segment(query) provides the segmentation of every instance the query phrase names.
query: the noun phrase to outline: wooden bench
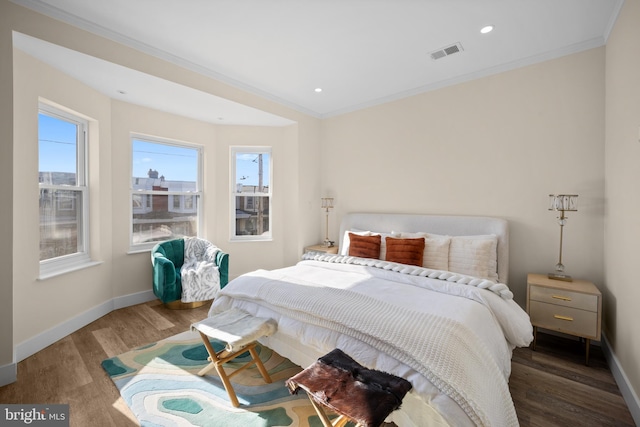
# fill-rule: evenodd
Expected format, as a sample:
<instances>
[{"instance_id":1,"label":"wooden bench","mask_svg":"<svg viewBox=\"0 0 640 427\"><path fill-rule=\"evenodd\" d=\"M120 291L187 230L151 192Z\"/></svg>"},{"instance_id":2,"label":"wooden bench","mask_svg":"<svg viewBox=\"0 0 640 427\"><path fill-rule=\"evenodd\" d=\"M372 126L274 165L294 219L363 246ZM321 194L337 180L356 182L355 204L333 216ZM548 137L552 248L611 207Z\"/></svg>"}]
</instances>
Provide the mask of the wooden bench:
<instances>
[{"instance_id":1,"label":"wooden bench","mask_svg":"<svg viewBox=\"0 0 640 427\"><path fill-rule=\"evenodd\" d=\"M264 379L268 384L272 381L255 348L257 339L272 334L276 329L276 323L272 320L254 317L243 311L234 308L221 313L191 325L192 329L199 332L209 356L210 364L199 371L198 375L203 376L213 369L217 372L233 406L236 407L240 406L236 393L231 383L230 378L255 364ZM226 362L230 362L247 351L251 354L251 360L231 373L227 373L223 366ZM211 343L210 338L226 343L225 348L216 352Z\"/></svg>"},{"instance_id":2,"label":"wooden bench","mask_svg":"<svg viewBox=\"0 0 640 427\"><path fill-rule=\"evenodd\" d=\"M299 389L305 390L324 427L341 427L350 421L364 427L379 427L393 410L398 409L405 395L413 387L407 380L387 373L366 368L359 364L339 349L335 349L319 359L306 369L287 380L286 384L291 393L297 393ZM339 415L332 423L323 408L328 408Z\"/></svg>"}]
</instances>

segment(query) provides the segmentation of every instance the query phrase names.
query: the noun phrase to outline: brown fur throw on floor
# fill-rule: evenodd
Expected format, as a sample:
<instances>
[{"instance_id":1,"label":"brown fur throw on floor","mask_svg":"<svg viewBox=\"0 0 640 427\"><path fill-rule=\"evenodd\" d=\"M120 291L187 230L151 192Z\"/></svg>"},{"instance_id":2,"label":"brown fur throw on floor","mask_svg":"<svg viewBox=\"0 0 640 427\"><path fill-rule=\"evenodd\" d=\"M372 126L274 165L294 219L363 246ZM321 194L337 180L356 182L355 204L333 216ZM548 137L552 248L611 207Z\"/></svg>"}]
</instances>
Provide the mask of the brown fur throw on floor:
<instances>
[{"instance_id":1,"label":"brown fur throw on floor","mask_svg":"<svg viewBox=\"0 0 640 427\"><path fill-rule=\"evenodd\" d=\"M383 372L369 369L362 366L349 356L339 349L334 349L306 369L289 379L286 384L292 393L296 393L302 387L315 401L346 417L355 422L367 427L379 427L390 413L399 408L403 398L413 386L405 379Z\"/></svg>"}]
</instances>

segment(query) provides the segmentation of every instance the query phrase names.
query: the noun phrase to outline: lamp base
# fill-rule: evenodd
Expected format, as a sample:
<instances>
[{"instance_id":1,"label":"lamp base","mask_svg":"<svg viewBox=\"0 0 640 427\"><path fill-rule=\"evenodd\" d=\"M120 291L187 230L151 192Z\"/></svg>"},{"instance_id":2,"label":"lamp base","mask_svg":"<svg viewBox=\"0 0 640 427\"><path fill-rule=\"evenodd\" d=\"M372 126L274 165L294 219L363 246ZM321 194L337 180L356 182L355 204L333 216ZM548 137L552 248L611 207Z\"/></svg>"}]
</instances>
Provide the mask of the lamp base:
<instances>
[{"instance_id":1,"label":"lamp base","mask_svg":"<svg viewBox=\"0 0 640 427\"><path fill-rule=\"evenodd\" d=\"M573 280L571 276L569 275L564 274L560 273L549 273L548 276L549 279L564 281L568 282L572 282Z\"/></svg>"},{"instance_id":2,"label":"lamp base","mask_svg":"<svg viewBox=\"0 0 640 427\"><path fill-rule=\"evenodd\" d=\"M323 243L323 246L326 247L333 247L335 242L328 239L325 239Z\"/></svg>"}]
</instances>

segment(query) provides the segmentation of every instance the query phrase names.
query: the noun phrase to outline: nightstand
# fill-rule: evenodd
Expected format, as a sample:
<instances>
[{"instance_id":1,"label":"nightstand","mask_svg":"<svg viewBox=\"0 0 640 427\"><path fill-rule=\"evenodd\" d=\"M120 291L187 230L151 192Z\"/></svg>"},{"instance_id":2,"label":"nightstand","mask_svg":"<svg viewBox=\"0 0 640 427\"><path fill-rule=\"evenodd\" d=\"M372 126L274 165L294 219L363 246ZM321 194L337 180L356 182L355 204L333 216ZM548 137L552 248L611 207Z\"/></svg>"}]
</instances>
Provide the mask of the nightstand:
<instances>
[{"instance_id":1,"label":"nightstand","mask_svg":"<svg viewBox=\"0 0 640 427\"><path fill-rule=\"evenodd\" d=\"M601 331L602 299L601 293L593 283L583 280L576 280L569 282L550 279L546 275L538 274L527 274L527 301L526 308L529 313L534 333L533 350L535 350L537 330L538 327L567 334L585 339L585 364L589 364L589 349L591 340L600 340Z\"/></svg>"},{"instance_id":2,"label":"nightstand","mask_svg":"<svg viewBox=\"0 0 640 427\"><path fill-rule=\"evenodd\" d=\"M312 251L316 252L320 252L330 254L337 254L338 252L338 246L334 246L328 247L322 244L317 244L319 245L314 245L305 247L303 253L312 252Z\"/></svg>"}]
</instances>

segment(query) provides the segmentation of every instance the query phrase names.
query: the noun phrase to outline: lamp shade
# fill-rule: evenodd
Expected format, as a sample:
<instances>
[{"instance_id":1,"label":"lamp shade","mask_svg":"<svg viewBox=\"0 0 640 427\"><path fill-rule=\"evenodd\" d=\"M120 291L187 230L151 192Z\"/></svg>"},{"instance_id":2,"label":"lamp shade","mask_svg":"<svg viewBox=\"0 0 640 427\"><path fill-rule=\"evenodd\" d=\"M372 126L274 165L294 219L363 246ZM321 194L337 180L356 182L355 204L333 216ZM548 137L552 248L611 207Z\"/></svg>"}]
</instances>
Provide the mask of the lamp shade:
<instances>
[{"instance_id":1,"label":"lamp shade","mask_svg":"<svg viewBox=\"0 0 640 427\"><path fill-rule=\"evenodd\" d=\"M549 194L549 210L556 211L577 211L577 201L578 195L553 194Z\"/></svg>"},{"instance_id":2,"label":"lamp shade","mask_svg":"<svg viewBox=\"0 0 640 427\"><path fill-rule=\"evenodd\" d=\"M324 209L331 209L334 207L333 202L334 199L332 198L321 198L321 208Z\"/></svg>"}]
</instances>

